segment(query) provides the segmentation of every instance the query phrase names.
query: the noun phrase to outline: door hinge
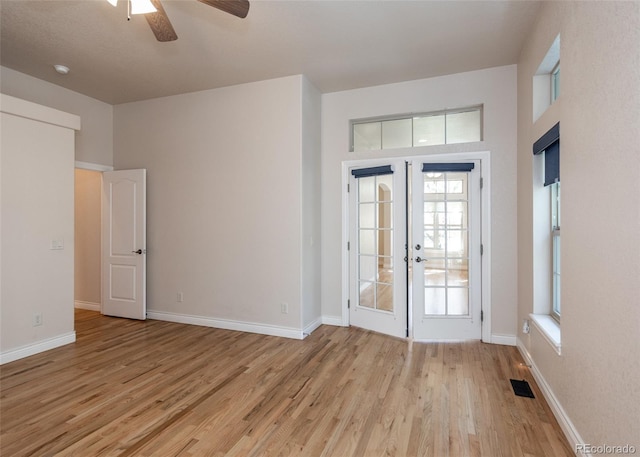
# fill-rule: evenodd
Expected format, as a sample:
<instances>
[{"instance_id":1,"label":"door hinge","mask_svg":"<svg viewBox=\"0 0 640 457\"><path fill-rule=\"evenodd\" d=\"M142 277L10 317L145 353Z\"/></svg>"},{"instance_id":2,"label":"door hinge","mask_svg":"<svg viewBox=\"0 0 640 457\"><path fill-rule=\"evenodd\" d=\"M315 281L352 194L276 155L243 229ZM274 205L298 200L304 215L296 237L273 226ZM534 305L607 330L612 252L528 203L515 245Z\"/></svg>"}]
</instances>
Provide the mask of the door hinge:
<instances>
[{"instance_id":1,"label":"door hinge","mask_svg":"<svg viewBox=\"0 0 640 457\"><path fill-rule=\"evenodd\" d=\"M483 322L484 318L484 314L483 310L481 310L480 317L481 322Z\"/></svg>"},{"instance_id":2,"label":"door hinge","mask_svg":"<svg viewBox=\"0 0 640 457\"><path fill-rule=\"evenodd\" d=\"M347 191L349 194L350 190L350 184L347 184Z\"/></svg>"},{"instance_id":3,"label":"door hinge","mask_svg":"<svg viewBox=\"0 0 640 457\"><path fill-rule=\"evenodd\" d=\"M347 302L348 305L348 309L350 309L350 300L349 298Z\"/></svg>"},{"instance_id":4,"label":"door hinge","mask_svg":"<svg viewBox=\"0 0 640 457\"><path fill-rule=\"evenodd\" d=\"M480 186L481 190L483 188L484 180L481 176L480 181Z\"/></svg>"},{"instance_id":5,"label":"door hinge","mask_svg":"<svg viewBox=\"0 0 640 457\"><path fill-rule=\"evenodd\" d=\"M480 251L481 257L484 253L484 248L482 243L480 247Z\"/></svg>"},{"instance_id":6,"label":"door hinge","mask_svg":"<svg viewBox=\"0 0 640 457\"><path fill-rule=\"evenodd\" d=\"M350 251L350 243L348 240L347 245L347 250Z\"/></svg>"}]
</instances>

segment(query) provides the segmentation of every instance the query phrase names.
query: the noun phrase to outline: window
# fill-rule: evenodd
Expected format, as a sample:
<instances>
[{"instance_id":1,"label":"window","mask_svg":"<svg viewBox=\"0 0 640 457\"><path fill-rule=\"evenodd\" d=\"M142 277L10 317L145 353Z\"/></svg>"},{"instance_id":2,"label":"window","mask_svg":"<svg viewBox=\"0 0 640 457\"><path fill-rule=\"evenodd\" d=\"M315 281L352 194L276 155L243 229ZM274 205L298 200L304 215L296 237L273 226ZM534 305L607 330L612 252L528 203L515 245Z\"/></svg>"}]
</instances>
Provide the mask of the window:
<instances>
[{"instance_id":1,"label":"window","mask_svg":"<svg viewBox=\"0 0 640 457\"><path fill-rule=\"evenodd\" d=\"M351 151L361 151L424 146L473 142L482 141L482 106L404 116L372 119L351 120Z\"/></svg>"},{"instance_id":2,"label":"window","mask_svg":"<svg viewBox=\"0 0 640 457\"><path fill-rule=\"evenodd\" d=\"M550 223L548 227L551 244L551 264L549 270L551 274L550 315L559 321L561 313L561 275L560 254L561 250L560 225L561 212L560 195L560 127L558 123L533 144L533 155L544 155L544 173L543 186L549 188L550 201L548 207L550 211L549 217Z\"/></svg>"},{"instance_id":3,"label":"window","mask_svg":"<svg viewBox=\"0 0 640 457\"><path fill-rule=\"evenodd\" d=\"M560 227L560 181L551 185L551 218L552 224L551 228L552 238L552 311L551 316L559 321L561 313L561 296L560 292L561 282L561 275L560 252L561 248Z\"/></svg>"}]
</instances>

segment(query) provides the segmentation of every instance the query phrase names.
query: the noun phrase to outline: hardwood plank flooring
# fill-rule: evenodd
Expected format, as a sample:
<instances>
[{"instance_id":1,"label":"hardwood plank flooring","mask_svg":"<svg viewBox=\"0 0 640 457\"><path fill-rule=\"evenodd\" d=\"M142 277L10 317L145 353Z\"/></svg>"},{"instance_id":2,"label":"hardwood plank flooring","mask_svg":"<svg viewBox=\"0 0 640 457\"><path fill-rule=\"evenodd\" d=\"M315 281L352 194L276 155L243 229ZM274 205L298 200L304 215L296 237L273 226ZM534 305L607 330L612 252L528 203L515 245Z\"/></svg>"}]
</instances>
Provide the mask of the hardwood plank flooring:
<instances>
[{"instance_id":1,"label":"hardwood plank flooring","mask_svg":"<svg viewBox=\"0 0 640 457\"><path fill-rule=\"evenodd\" d=\"M93 311L76 310L76 343L0 366L0 454L4 456L340 456L423 456L558 457L574 455L530 374L516 348L478 343L418 344L354 328L322 326L303 341L150 320L144 322L105 317ZM528 380L537 398L533 399L514 396L509 378Z\"/></svg>"}]
</instances>

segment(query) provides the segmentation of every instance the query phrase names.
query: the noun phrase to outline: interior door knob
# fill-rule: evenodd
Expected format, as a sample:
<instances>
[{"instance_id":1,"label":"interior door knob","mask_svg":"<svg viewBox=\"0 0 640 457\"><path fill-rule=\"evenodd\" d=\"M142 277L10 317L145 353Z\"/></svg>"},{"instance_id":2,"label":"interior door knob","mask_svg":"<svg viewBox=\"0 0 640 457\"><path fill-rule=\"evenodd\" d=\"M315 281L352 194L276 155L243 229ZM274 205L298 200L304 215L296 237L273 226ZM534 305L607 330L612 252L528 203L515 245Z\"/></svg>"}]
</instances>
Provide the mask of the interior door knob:
<instances>
[{"instance_id":1,"label":"interior door knob","mask_svg":"<svg viewBox=\"0 0 640 457\"><path fill-rule=\"evenodd\" d=\"M135 251L133 251L131 252L137 254L141 255L143 252L143 250L142 249L139 249Z\"/></svg>"},{"instance_id":2,"label":"interior door knob","mask_svg":"<svg viewBox=\"0 0 640 457\"><path fill-rule=\"evenodd\" d=\"M418 256L418 257L415 258L415 261L419 263L425 261L425 262L429 260L425 258L422 258Z\"/></svg>"}]
</instances>

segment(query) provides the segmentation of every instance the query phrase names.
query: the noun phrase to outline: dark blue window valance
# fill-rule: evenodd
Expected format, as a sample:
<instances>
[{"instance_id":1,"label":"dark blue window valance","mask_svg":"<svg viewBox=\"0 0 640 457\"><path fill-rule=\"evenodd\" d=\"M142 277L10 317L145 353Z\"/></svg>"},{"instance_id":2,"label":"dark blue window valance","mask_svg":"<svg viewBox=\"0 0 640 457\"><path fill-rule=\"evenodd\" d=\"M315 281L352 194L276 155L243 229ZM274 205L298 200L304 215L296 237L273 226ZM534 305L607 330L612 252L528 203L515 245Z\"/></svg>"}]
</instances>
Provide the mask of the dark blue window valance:
<instances>
[{"instance_id":1,"label":"dark blue window valance","mask_svg":"<svg viewBox=\"0 0 640 457\"><path fill-rule=\"evenodd\" d=\"M470 172L474 167L474 163L423 163L422 172Z\"/></svg>"},{"instance_id":2,"label":"dark blue window valance","mask_svg":"<svg viewBox=\"0 0 640 457\"><path fill-rule=\"evenodd\" d=\"M355 169L351 171L352 175L356 178L361 178L366 177L383 175L392 174L393 170L391 164L386 166L371 167L369 168Z\"/></svg>"},{"instance_id":3,"label":"dark blue window valance","mask_svg":"<svg viewBox=\"0 0 640 457\"><path fill-rule=\"evenodd\" d=\"M544 152L545 167L544 186L550 185L560 181L560 165L559 161L560 149L560 124L558 123L533 144L533 153L535 156Z\"/></svg>"}]
</instances>

